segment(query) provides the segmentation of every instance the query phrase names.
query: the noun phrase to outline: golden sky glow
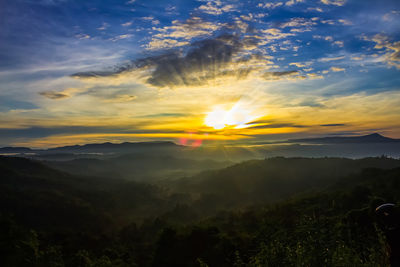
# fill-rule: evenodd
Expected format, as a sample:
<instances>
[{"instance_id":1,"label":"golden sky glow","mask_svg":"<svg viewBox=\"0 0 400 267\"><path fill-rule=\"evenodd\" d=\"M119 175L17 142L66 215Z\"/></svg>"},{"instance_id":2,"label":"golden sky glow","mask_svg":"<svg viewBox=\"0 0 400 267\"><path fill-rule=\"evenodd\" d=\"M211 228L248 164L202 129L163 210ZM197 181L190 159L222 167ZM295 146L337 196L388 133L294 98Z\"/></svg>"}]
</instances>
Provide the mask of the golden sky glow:
<instances>
[{"instance_id":1,"label":"golden sky glow","mask_svg":"<svg viewBox=\"0 0 400 267\"><path fill-rule=\"evenodd\" d=\"M201 144L216 142L239 142L268 141L310 136L339 135L359 135L377 132L395 138L400 138L400 36L397 30L400 26L399 1L291 1L273 6L256 2L246 5L239 1L227 3L223 1L185 1L185 5L171 1L166 8L165 3L136 1L100 4L88 14L85 6L59 6L62 1L19 1L8 6L16 15L27 10L41 10L41 16L54 20L57 26L50 27L35 16L16 18L7 13L4 21L14 21L0 27L0 48L6 53L0 53L0 146L15 145L42 147L110 141L115 142L157 140L205 140ZM58 9L71 11L72 17L59 17ZM106 22L102 12L113 14Z\"/></svg>"}]
</instances>

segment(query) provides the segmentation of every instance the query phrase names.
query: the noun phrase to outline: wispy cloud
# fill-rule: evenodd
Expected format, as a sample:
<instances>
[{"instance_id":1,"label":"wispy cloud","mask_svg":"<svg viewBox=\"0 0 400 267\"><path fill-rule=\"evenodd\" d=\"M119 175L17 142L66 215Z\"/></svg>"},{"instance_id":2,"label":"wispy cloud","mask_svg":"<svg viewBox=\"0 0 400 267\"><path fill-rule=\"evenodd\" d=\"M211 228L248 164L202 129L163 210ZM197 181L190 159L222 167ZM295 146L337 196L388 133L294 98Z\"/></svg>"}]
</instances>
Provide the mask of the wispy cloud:
<instances>
[{"instance_id":1,"label":"wispy cloud","mask_svg":"<svg viewBox=\"0 0 400 267\"><path fill-rule=\"evenodd\" d=\"M131 26L133 22L131 21L127 21L129 22L126 22L122 24L121 25L121 26L126 27L127 27Z\"/></svg>"},{"instance_id":2,"label":"wispy cloud","mask_svg":"<svg viewBox=\"0 0 400 267\"><path fill-rule=\"evenodd\" d=\"M103 31L107 29L110 25L108 23L104 22L103 23L100 27L99 27L96 29Z\"/></svg>"},{"instance_id":3,"label":"wispy cloud","mask_svg":"<svg viewBox=\"0 0 400 267\"><path fill-rule=\"evenodd\" d=\"M116 95L113 97L108 97L102 100L105 102L108 103L117 103L130 102L138 98L134 95Z\"/></svg>"},{"instance_id":4,"label":"wispy cloud","mask_svg":"<svg viewBox=\"0 0 400 267\"><path fill-rule=\"evenodd\" d=\"M311 62L306 62L302 63L298 62L291 62L293 63L289 63L289 65L299 67L297 68L307 67L311 65L313 63Z\"/></svg>"},{"instance_id":5,"label":"wispy cloud","mask_svg":"<svg viewBox=\"0 0 400 267\"><path fill-rule=\"evenodd\" d=\"M114 42L121 40L126 39L127 39L131 38L133 35L134 34L120 34L122 35L118 35L109 39Z\"/></svg>"},{"instance_id":6,"label":"wispy cloud","mask_svg":"<svg viewBox=\"0 0 400 267\"><path fill-rule=\"evenodd\" d=\"M377 44L373 47L376 49L383 49L385 52L384 56L384 61L391 66L395 66L396 68L400 69L400 41L394 42L392 42L388 36L383 34L377 34L370 38L364 37L365 40L367 40L375 42Z\"/></svg>"},{"instance_id":7,"label":"wispy cloud","mask_svg":"<svg viewBox=\"0 0 400 267\"><path fill-rule=\"evenodd\" d=\"M343 6L346 2L346 0L321 0L321 4L322 3L326 5L330 5Z\"/></svg>"},{"instance_id":8,"label":"wispy cloud","mask_svg":"<svg viewBox=\"0 0 400 267\"><path fill-rule=\"evenodd\" d=\"M334 66L330 68L331 71L336 72L340 72L345 71L345 69L340 67L334 67Z\"/></svg>"},{"instance_id":9,"label":"wispy cloud","mask_svg":"<svg viewBox=\"0 0 400 267\"><path fill-rule=\"evenodd\" d=\"M345 58L345 56L339 56L337 57L324 57L319 59L319 61L324 62L328 62L341 60Z\"/></svg>"},{"instance_id":10,"label":"wispy cloud","mask_svg":"<svg viewBox=\"0 0 400 267\"><path fill-rule=\"evenodd\" d=\"M286 2L285 5L289 6L296 5L294 4L305 2L305 0L290 0Z\"/></svg>"},{"instance_id":11,"label":"wispy cloud","mask_svg":"<svg viewBox=\"0 0 400 267\"><path fill-rule=\"evenodd\" d=\"M287 71L275 72L266 72L263 74L263 78L266 80L270 81L271 80L278 80L294 78L299 76L299 71L295 70L291 71Z\"/></svg>"},{"instance_id":12,"label":"wispy cloud","mask_svg":"<svg viewBox=\"0 0 400 267\"><path fill-rule=\"evenodd\" d=\"M82 89L74 88L67 88L67 89L59 91L45 91L39 92L39 95L43 96L49 99L56 100L58 100L68 98L72 96L81 91L82 91Z\"/></svg>"},{"instance_id":13,"label":"wispy cloud","mask_svg":"<svg viewBox=\"0 0 400 267\"><path fill-rule=\"evenodd\" d=\"M306 11L312 11L321 12L322 14L323 10L324 9L317 7L310 7L306 9L308 10Z\"/></svg>"},{"instance_id":14,"label":"wispy cloud","mask_svg":"<svg viewBox=\"0 0 400 267\"><path fill-rule=\"evenodd\" d=\"M218 23L214 23L205 21L199 17L193 17L182 22L177 20L173 21L171 26L166 26L159 28L153 28L157 33L153 35L151 41L147 44L146 48L152 50L156 49L173 48L171 47L186 45L188 41L194 38L198 37L202 37L209 36L222 27L226 24Z\"/></svg>"},{"instance_id":15,"label":"wispy cloud","mask_svg":"<svg viewBox=\"0 0 400 267\"><path fill-rule=\"evenodd\" d=\"M236 8L236 6L231 4L223 4L222 1L216 0L214 1L209 1L205 4L198 7L198 11L199 10L205 13L213 15L220 15L226 12L230 12L235 10Z\"/></svg>"},{"instance_id":16,"label":"wispy cloud","mask_svg":"<svg viewBox=\"0 0 400 267\"><path fill-rule=\"evenodd\" d=\"M271 9L273 9L281 6L285 3L281 2L277 2L275 3L259 3L258 6L259 7Z\"/></svg>"},{"instance_id":17,"label":"wispy cloud","mask_svg":"<svg viewBox=\"0 0 400 267\"><path fill-rule=\"evenodd\" d=\"M40 92L39 94L45 97L50 99L57 100L70 97L69 95L61 92L50 91L46 91L44 92Z\"/></svg>"},{"instance_id":18,"label":"wispy cloud","mask_svg":"<svg viewBox=\"0 0 400 267\"><path fill-rule=\"evenodd\" d=\"M347 124L343 123L334 123L330 124L322 124L319 126L328 127L334 127L347 126Z\"/></svg>"},{"instance_id":19,"label":"wispy cloud","mask_svg":"<svg viewBox=\"0 0 400 267\"><path fill-rule=\"evenodd\" d=\"M281 29L282 28L291 27L308 27L316 25L317 23L311 19L301 18L292 18L287 22L280 24Z\"/></svg>"}]
</instances>

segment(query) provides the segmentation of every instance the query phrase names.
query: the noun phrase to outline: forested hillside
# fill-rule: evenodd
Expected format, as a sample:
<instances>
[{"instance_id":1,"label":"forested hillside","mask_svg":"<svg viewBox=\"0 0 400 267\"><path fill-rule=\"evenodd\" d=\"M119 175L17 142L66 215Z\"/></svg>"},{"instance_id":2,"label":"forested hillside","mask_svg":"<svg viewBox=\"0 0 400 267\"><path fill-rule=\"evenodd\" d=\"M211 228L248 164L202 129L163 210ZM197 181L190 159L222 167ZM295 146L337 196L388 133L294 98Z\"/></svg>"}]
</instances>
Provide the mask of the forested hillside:
<instances>
[{"instance_id":1,"label":"forested hillside","mask_svg":"<svg viewBox=\"0 0 400 267\"><path fill-rule=\"evenodd\" d=\"M399 161L386 158L370 158L361 160L333 159L277 158L246 162L216 171L206 172L193 177L178 179L174 182L152 185L114 178L91 176L78 176L52 169L39 162L21 158L0 157L0 210L1 236L0 249L2 266L388 266L388 249L384 230L374 212L378 205L387 202L400 203L400 174Z\"/></svg>"}]
</instances>

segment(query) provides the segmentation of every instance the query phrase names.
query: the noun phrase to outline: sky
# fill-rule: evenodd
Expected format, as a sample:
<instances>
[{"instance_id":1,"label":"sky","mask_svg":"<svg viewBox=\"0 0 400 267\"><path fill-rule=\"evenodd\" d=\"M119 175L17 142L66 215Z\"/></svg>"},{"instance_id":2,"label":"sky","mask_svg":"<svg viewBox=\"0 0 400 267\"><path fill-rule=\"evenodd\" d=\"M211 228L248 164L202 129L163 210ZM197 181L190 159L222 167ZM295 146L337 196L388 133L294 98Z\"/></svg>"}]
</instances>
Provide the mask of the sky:
<instances>
[{"instance_id":1,"label":"sky","mask_svg":"<svg viewBox=\"0 0 400 267\"><path fill-rule=\"evenodd\" d=\"M187 145L199 146L204 144L264 142L302 137L363 135L375 132L394 138L400 138L400 0L297 0L275 1L170 0L0 0L0 146L50 147L84 143L168 140Z\"/></svg>"}]
</instances>

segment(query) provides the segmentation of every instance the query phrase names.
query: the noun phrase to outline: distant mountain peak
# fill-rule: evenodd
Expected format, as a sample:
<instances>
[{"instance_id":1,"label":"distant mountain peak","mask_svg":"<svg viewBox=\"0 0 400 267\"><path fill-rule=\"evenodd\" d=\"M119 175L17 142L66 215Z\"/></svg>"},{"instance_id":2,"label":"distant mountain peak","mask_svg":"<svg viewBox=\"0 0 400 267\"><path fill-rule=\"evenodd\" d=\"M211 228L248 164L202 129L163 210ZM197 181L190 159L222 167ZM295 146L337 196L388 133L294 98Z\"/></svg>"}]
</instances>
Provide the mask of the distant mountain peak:
<instances>
[{"instance_id":1,"label":"distant mountain peak","mask_svg":"<svg viewBox=\"0 0 400 267\"><path fill-rule=\"evenodd\" d=\"M389 143L400 142L400 139L394 139L386 137L378 133L374 133L370 134L361 136L335 136L316 138L293 139L290 139L289 142L293 142L293 143L297 142L310 143L334 143L338 144L345 143Z\"/></svg>"},{"instance_id":2,"label":"distant mountain peak","mask_svg":"<svg viewBox=\"0 0 400 267\"><path fill-rule=\"evenodd\" d=\"M365 137L369 137L382 138L388 138L386 137L385 137L382 135L378 133L373 133L371 134L363 136Z\"/></svg>"}]
</instances>

